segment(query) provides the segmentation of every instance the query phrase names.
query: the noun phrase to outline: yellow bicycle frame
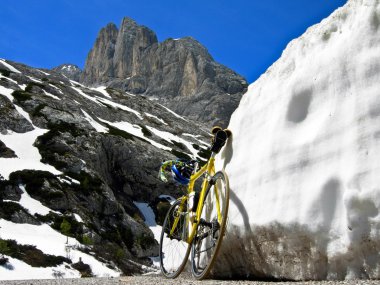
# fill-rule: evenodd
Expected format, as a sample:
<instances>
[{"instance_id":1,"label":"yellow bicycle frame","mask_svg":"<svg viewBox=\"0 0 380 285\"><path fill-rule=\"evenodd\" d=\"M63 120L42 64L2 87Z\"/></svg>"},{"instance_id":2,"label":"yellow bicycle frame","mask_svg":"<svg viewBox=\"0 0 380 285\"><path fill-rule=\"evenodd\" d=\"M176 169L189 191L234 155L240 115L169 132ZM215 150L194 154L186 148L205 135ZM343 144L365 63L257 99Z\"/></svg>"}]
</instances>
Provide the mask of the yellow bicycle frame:
<instances>
[{"instance_id":1,"label":"yellow bicycle frame","mask_svg":"<svg viewBox=\"0 0 380 285\"><path fill-rule=\"evenodd\" d=\"M215 153L212 153L211 157L205 165L199 170L192 175L191 175L189 184L187 189L188 191L187 195L177 199L181 201L178 212L182 213L188 200L190 193L194 191L195 181L199 179L205 173L205 177L202 184L202 188L200 193L198 205L196 211L194 221L190 220L189 215L187 215L186 220L186 228L189 228L189 223L191 223L191 230L188 236L183 238L183 240L190 244L193 240L196 234L197 227L201 218L202 211L207 189L212 176L215 174L215 168L214 164L215 160ZM218 219L221 220L221 213L220 208L219 195L216 195L216 204L218 216ZM171 235L173 234L177 226L180 216L177 216L173 222L173 225L171 229L170 234ZM218 191L215 185L215 191L218 192Z\"/></svg>"}]
</instances>

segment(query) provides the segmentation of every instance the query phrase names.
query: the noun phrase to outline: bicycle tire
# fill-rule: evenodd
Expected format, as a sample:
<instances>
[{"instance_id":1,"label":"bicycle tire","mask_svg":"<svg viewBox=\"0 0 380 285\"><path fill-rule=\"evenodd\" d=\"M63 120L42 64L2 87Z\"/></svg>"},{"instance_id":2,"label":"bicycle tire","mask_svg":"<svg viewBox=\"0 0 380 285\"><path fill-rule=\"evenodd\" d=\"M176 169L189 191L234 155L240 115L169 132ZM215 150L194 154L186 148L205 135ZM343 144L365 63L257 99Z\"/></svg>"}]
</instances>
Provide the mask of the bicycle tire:
<instances>
[{"instance_id":1,"label":"bicycle tire","mask_svg":"<svg viewBox=\"0 0 380 285\"><path fill-rule=\"evenodd\" d=\"M202 210L201 221L203 221L198 224L197 233L192 243L191 250L191 267L193 276L199 280L206 278L210 272L215 261L222 242L226 227L226 223L228 214L229 200L229 184L227 174L223 171L218 171L212 178L209 186L208 186ZM220 221L217 217L215 202L216 196L215 185L219 193L220 201L222 202L220 206L221 210L221 217ZM218 222L218 226L215 225L215 218Z\"/></svg>"},{"instance_id":2,"label":"bicycle tire","mask_svg":"<svg viewBox=\"0 0 380 285\"><path fill-rule=\"evenodd\" d=\"M188 222L184 219L187 219L186 215L182 215L186 213L186 210L179 213L178 211L181 201L177 200L169 209L166 215L163 225L160 238L160 251L159 255L160 265L161 271L164 276L168 278L175 278L181 273L185 266L187 262L190 252L191 245L186 242L188 227ZM172 237L168 237L168 233L172 227L172 222L176 215L181 215L176 228L173 233ZM187 203L185 203L185 207L187 208Z\"/></svg>"}]
</instances>

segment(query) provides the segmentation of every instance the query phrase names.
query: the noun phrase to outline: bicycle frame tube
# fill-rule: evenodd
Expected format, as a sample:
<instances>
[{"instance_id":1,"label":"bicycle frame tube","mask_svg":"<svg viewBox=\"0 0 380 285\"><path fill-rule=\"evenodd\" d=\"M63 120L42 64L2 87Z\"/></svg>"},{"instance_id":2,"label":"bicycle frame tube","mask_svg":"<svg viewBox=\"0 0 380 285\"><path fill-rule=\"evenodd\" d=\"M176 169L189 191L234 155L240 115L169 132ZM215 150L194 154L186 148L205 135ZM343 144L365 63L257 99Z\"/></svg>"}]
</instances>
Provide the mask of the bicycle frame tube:
<instances>
[{"instance_id":1,"label":"bicycle frame tube","mask_svg":"<svg viewBox=\"0 0 380 285\"><path fill-rule=\"evenodd\" d=\"M195 236L198 223L199 223L203 207L204 200L206 195L206 191L208 187L211 176L214 175L215 171L214 163L215 159L215 153L212 153L212 154L207 164L203 166L200 170L190 177L189 191L188 189L189 193L192 191L196 180L200 178L206 172L206 176L203 181L197 208L195 217L195 221L192 224L192 229L187 241L190 244Z\"/></svg>"},{"instance_id":2,"label":"bicycle frame tube","mask_svg":"<svg viewBox=\"0 0 380 285\"><path fill-rule=\"evenodd\" d=\"M178 223L180 216L179 216L174 219L172 228L171 228L169 236L172 236L178 224ZM180 198L181 200L181 202L179 206L180 207L178 212L181 213L182 213L184 207L184 203L185 204L187 200L187 196L184 196Z\"/></svg>"},{"instance_id":3,"label":"bicycle frame tube","mask_svg":"<svg viewBox=\"0 0 380 285\"><path fill-rule=\"evenodd\" d=\"M206 172L206 176L203 181L197 208L194 222L190 221L189 217L186 217L186 224L191 223L192 228L190 234L185 241L190 244L195 236L197 227L202 213L203 205L206 194L207 189L211 178L215 173L214 160L215 162L215 153L212 153L210 158L207 164L206 164L199 170L191 176L188 188L188 194L192 192L194 188L195 181L201 177ZM170 231L170 236L173 234L178 224L180 216L179 216L174 219L173 225ZM188 199L188 195L181 197L180 210L181 213L184 207L184 206ZM220 215L219 200L217 200L218 214L218 219Z\"/></svg>"}]
</instances>

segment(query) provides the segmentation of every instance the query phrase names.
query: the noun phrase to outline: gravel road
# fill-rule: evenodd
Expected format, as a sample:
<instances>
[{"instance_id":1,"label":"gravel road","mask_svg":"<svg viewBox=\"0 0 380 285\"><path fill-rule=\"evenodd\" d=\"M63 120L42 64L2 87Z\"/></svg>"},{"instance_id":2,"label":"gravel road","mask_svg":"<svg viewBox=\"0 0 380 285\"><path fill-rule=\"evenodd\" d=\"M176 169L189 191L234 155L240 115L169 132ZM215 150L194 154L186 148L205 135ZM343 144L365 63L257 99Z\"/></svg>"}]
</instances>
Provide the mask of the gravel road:
<instances>
[{"instance_id":1,"label":"gravel road","mask_svg":"<svg viewBox=\"0 0 380 285\"><path fill-rule=\"evenodd\" d=\"M73 279L38 280L10 281L0 281L0 285L128 285L172 285L176 284L183 285L195 285L199 284L208 285L269 285L335 285L380 285L380 280L352 280L344 281L298 282L272 282L228 280L209 280L197 281L190 276L186 275L181 275L179 278L172 280L165 279L160 276L138 276L115 278L95 278Z\"/></svg>"}]
</instances>

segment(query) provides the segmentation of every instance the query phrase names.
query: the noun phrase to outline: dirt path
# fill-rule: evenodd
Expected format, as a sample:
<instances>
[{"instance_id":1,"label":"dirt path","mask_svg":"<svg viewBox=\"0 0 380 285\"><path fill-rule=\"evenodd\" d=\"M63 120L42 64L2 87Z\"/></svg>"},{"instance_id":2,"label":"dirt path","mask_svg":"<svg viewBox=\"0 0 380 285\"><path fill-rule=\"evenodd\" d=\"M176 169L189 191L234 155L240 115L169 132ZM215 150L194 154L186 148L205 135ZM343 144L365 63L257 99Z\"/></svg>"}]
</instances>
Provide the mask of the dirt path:
<instances>
[{"instance_id":1,"label":"dirt path","mask_svg":"<svg viewBox=\"0 0 380 285\"><path fill-rule=\"evenodd\" d=\"M199 284L208 285L228 285L226 284L236 285L309 285L380 285L380 281L362 280L335 281L307 282L265 282L257 281L235 280L209 280L197 281L189 275L185 274L174 280L169 280L156 275L148 276L132 276L117 278L94 278L72 279L39 280L8 281L0 281L0 285L128 285L175 285L195 285Z\"/></svg>"}]
</instances>

